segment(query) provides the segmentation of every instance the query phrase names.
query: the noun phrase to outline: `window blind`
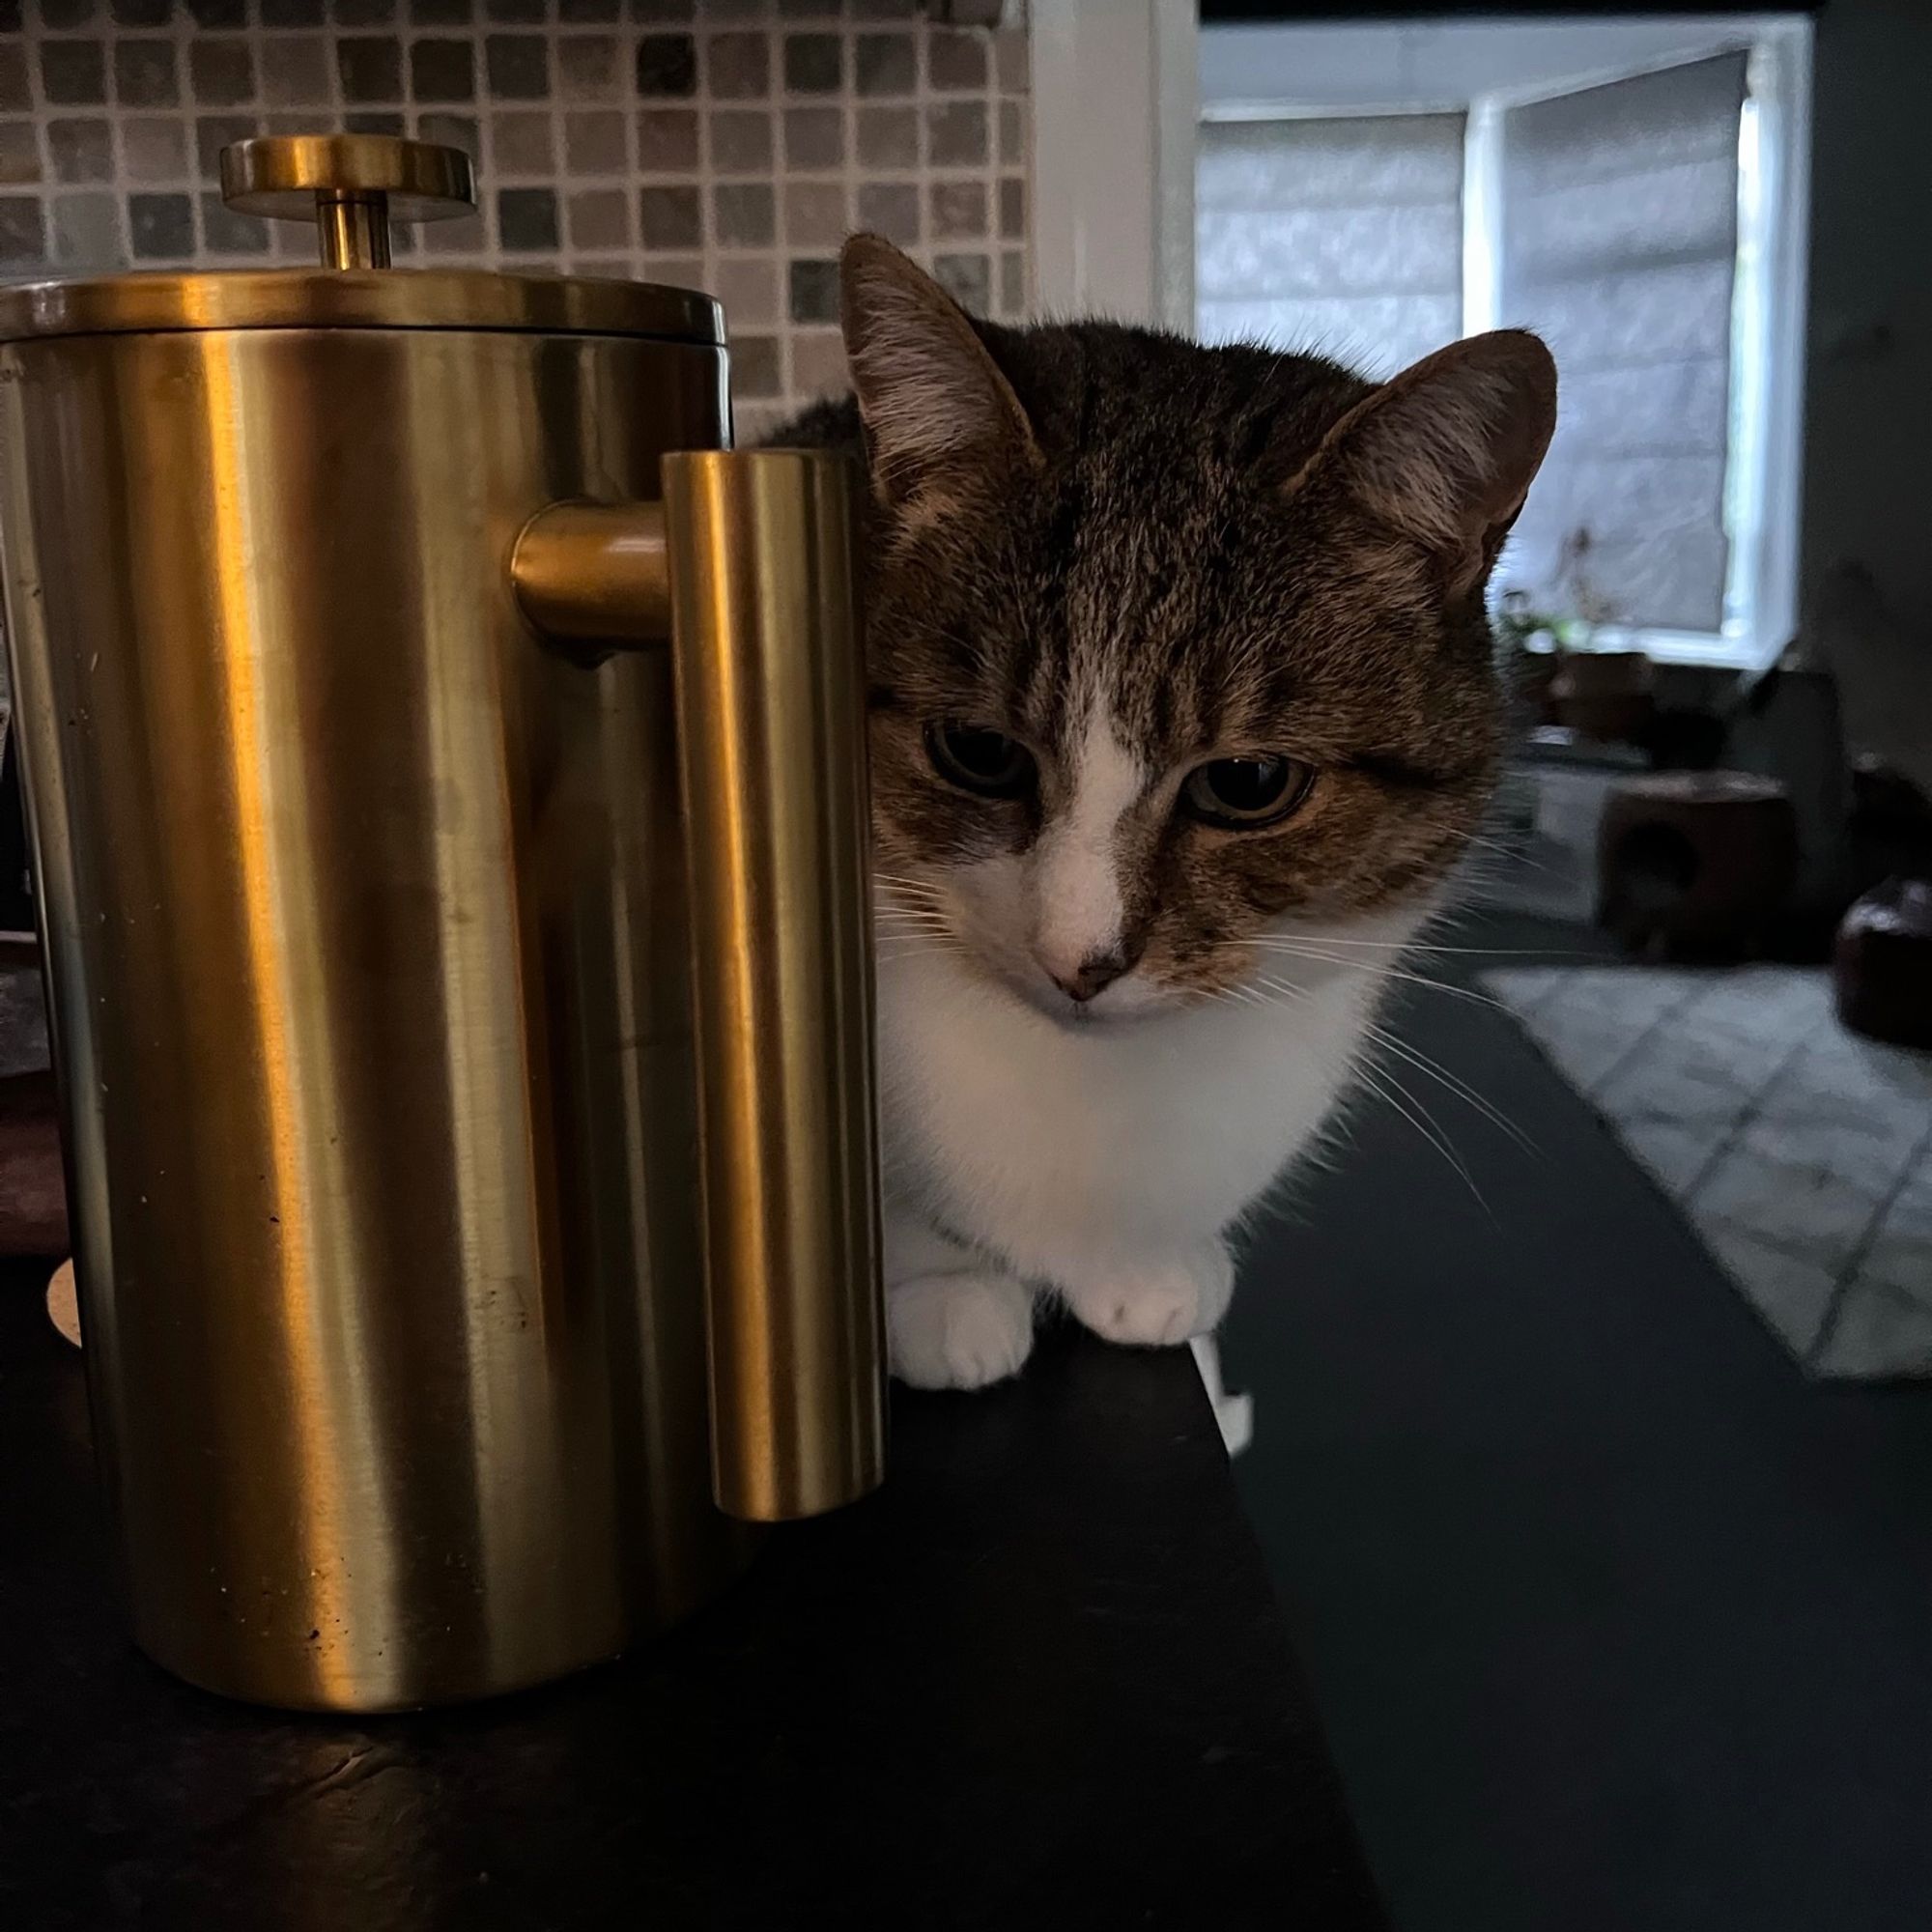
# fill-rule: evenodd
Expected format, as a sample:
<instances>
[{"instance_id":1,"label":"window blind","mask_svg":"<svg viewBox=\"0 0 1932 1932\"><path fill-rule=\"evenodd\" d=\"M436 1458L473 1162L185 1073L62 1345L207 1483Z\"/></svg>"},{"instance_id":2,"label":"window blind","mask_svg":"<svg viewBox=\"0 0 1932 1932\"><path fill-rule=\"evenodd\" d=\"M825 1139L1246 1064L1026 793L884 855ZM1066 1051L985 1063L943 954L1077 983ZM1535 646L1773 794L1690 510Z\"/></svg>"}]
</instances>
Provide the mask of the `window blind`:
<instances>
[{"instance_id":1,"label":"window blind","mask_svg":"<svg viewBox=\"0 0 1932 1932\"><path fill-rule=\"evenodd\" d=\"M1507 110L1502 123L1500 321L1538 328L1551 344L1561 377L1557 436L1505 557L1500 580L1573 611L1576 586L1560 582L1566 547L1588 532L1584 573L1618 623L1712 633L1721 628L1728 559L1724 514L1740 120L1746 86L1745 55L1726 55Z\"/></svg>"},{"instance_id":2,"label":"window blind","mask_svg":"<svg viewBox=\"0 0 1932 1932\"><path fill-rule=\"evenodd\" d=\"M1462 333L1462 202L1464 116L1450 113L1204 123L1197 156L1196 327L1203 340L1253 339L1289 349L1321 351L1376 376L1390 374Z\"/></svg>"}]
</instances>

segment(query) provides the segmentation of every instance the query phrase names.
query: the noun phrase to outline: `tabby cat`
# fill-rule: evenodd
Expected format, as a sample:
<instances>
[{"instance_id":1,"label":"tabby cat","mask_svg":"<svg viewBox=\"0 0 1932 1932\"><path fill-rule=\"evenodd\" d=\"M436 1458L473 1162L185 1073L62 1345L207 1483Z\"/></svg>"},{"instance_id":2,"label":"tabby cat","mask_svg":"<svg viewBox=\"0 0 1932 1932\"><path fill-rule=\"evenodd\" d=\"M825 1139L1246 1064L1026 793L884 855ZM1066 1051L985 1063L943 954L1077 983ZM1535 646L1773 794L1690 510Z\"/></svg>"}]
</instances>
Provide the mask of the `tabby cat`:
<instances>
[{"instance_id":1,"label":"tabby cat","mask_svg":"<svg viewBox=\"0 0 1932 1932\"><path fill-rule=\"evenodd\" d=\"M812 412L784 440L853 446L870 482L862 515L875 840L889 1335L895 1373L916 1385L972 1387L1013 1374L1029 1355L1037 1304L1054 1297L1101 1337L1138 1346L1176 1343L1214 1326L1232 1292L1231 1234L1316 1136L1358 1065L1388 969L1430 919L1492 791L1503 724L1484 587L1554 427L1555 368L1540 340L1507 329L1457 342L1380 384L1317 355L1195 345L1153 330L1096 322L1008 328L974 320L899 251L862 235L842 254L842 319L855 396Z\"/></svg>"}]
</instances>

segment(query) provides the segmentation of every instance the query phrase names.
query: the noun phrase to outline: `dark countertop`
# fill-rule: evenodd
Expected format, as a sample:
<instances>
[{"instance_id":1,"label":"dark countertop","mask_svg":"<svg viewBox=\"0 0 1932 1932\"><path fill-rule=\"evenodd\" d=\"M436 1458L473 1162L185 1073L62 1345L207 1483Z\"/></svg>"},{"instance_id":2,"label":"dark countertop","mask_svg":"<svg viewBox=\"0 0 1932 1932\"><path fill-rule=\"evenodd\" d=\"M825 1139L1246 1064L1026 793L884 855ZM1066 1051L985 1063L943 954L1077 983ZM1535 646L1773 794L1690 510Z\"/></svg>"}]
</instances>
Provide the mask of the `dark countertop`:
<instances>
[{"instance_id":1,"label":"dark countertop","mask_svg":"<svg viewBox=\"0 0 1932 1932\"><path fill-rule=\"evenodd\" d=\"M290 1719L223 1703L177 1684L131 1652L109 1583L78 1362L41 1312L43 1270L11 1266L0 1282L0 1915L30 1927L355 1928L355 1932L630 1926L1243 1927L1346 1932L1384 1925L1205 1399L1186 1351L1136 1353L1056 1333L1021 1382L981 1396L895 1396L893 1475L884 1492L856 1508L779 1533L734 1595L652 1650L548 1690L459 1712L373 1720Z\"/></svg>"}]
</instances>

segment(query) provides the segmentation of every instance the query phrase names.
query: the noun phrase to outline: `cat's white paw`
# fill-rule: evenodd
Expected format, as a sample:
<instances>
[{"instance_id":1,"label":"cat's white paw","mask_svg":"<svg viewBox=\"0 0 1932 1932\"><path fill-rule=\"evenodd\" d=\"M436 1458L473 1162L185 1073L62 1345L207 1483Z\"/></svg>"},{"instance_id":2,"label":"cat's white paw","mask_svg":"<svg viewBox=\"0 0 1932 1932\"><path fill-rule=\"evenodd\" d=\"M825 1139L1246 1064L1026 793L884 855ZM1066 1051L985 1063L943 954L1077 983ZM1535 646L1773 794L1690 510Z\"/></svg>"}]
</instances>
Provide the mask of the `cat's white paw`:
<instances>
[{"instance_id":1,"label":"cat's white paw","mask_svg":"<svg viewBox=\"0 0 1932 1932\"><path fill-rule=\"evenodd\" d=\"M1217 1241L1204 1244L1183 1255L1117 1267L1076 1285L1062 1285L1063 1295L1079 1321L1104 1339L1133 1346L1170 1346L1211 1331L1225 1315L1232 1295L1234 1268L1226 1249Z\"/></svg>"},{"instance_id":2,"label":"cat's white paw","mask_svg":"<svg viewBox=\"0 0 1932 1932\"><path fill-rule=\"evenodd\" d=\"M1032 1292L1016 1279L991 1270L921 1275L890 1288L885 1301L892 1371L903 1381L920 1388L978 1388L1018 1373L1032 1350L1034 1335Z\"/></svg>"}]
</instances>

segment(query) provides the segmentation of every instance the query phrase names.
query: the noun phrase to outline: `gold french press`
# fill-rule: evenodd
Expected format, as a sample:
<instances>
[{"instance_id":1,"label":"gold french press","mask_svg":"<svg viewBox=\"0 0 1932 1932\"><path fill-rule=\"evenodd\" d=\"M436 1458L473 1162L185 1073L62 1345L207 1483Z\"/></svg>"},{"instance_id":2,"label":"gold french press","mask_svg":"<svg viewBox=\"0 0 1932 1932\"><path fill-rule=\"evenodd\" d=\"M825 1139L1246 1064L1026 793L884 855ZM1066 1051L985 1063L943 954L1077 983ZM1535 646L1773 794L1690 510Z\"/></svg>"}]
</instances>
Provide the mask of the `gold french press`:
<instances>
[{"instance_id":1,"label":"gold french press","mask_svg":"<svg viewBox=\"0 0 1932 1932\"><path fill-rule=\"evenodd\" d=\"M231 206L319 222L322 270L129 276L0 291L0 561L48 975L93 1414L140 1644L193 1683L271 1705L371 1711L505 1691L611 1655L712 1595L745 1560L745 1524L844 1504L879 1480L883 1432L862 681L843 464L821 451L731 452L723 316L705 296L618 281L389 269L389 220L463 212L473 198L464 155L381 136L248 140L221 157Z\"/></svg>"}]
</instances>

